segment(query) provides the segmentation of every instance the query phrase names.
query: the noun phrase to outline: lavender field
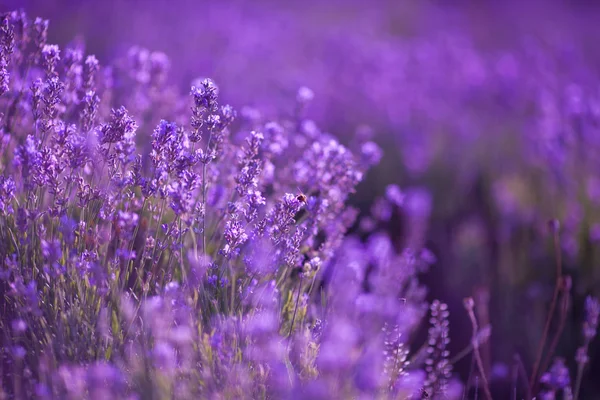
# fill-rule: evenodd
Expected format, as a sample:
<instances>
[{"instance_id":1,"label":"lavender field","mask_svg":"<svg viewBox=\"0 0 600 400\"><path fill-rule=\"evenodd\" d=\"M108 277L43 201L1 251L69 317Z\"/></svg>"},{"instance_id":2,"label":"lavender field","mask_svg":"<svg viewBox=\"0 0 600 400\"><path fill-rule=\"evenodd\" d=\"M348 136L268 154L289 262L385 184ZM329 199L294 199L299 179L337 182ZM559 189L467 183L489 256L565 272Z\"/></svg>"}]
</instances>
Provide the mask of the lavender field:
<instances>
[{"instance_id":1,"label":"lavender field","mask_svg":"<svg viewBox=\"0 0 600 400\"><path fill-rule=\"evenodd\" d=\"M282 1L102 0L0 0L0 400L9 399L303 399L505 399L509 400L600 399L600 153L600 53L597 48L599 8L581 3L419 2L382 0Z\"/></svg>"}]
</instances>

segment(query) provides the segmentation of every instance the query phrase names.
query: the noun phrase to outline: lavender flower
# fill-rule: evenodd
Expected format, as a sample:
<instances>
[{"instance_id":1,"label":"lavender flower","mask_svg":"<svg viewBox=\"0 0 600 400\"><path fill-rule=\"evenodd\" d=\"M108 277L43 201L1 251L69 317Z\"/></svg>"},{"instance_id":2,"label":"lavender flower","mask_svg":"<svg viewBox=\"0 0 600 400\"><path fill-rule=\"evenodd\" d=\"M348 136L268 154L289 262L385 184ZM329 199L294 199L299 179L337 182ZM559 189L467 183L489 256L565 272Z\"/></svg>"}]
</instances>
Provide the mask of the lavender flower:
<instances>
[{"instance_id":1,"label":"lavender flower","mask_svg":"<svg viewBox=\"0 0 600 400\"><path fill-rule=\"evenodd\" d=\"M571 382L568 369L567 369L563 359L557 358L552 365L549 371L542 376L540 380L543 383L548 386L551 391L559 391L564 389L570 386Z\"/></svg>"},{"instance_id":2,"label":"lavender flower","mask_svg":"<svg viewBox=\"0 0 600 400\"><path fill-rule=\"evenodd\" d=\"M583 336L586 341L591 341L595 337L597 332L600 315L600 302L596 299L592 297L587 297L585 305L586 312L586 316L583 329Z\"/></svg>"},{"instance_id":3,"label":"lavender flower","mask_svg":"<svg viewBox=\"0 0 600 400\"><path fill-rule=\"evenodd\" d=\"M221 25L206 25L206 41L215 44L209 52L179 52L165 46L170 55L133 45L123 58L102 63L77 40L64 49L48 43L48 22L38 18L30 22L23 11L2 14L0 29L0 312L1 343L8 350L0 363L2 395L18 398L337 398L459 398L468 396L456 378L450 352L449 306L432 298L420 281L422 273L444 282L454 280L453 260L471 273L470 264L497 266L492 293L509 281L513 296L530 273L510 274L512 255L546 264L545 243L533 237L550 215L561 220L560 244L569 250L594 249L576 240L596 224L596 180L600 144L595 135L599 111L595 80L576 68L562 73L557 62L530 49L496 57L455 36L404 41L381 32L381 10L365 15L350 34L316 26L309 40L294 32L305 15L302 10L260 18L261 30L248 28L243 17L224 32L221 16L246 14L245 9L218 4L202 8ZM598 304L591 296L587 301L582 345L575 355L579 367L573 385L565 362L559 358L539 380L541 390L530 395L578 397L598 322ZM459 234L464 218L477 218L492 249L488 258L464 257L461 240L480 250L482 241ZM260 50L264 32L306 44L307 57L282 45L286 65ZM179 54L194 54L194 65L219 79L195 79L189 92L179 92L178 74L184 67ZM479 350L501 317L481 307L479 319L490 318L465 351ZM460 292L489 281L479 267ZM354 192L366 176L368 186L383 197ZM272 86L257 64L274 76L286 75L285 81ZM573 283L578 289L593 291L592 279ZM237 111L222 101L254 104ZM350 127L364 118L376 129ZM549 323L554 343L561 343L553 328L568 326ZM567 287L557 297L566 311ZM420 333L430 312L427 336ZM559 257L559 268L574 260ZM221 32L221 39L212 41L213 30Z\"/></svg>"}]
</instances>

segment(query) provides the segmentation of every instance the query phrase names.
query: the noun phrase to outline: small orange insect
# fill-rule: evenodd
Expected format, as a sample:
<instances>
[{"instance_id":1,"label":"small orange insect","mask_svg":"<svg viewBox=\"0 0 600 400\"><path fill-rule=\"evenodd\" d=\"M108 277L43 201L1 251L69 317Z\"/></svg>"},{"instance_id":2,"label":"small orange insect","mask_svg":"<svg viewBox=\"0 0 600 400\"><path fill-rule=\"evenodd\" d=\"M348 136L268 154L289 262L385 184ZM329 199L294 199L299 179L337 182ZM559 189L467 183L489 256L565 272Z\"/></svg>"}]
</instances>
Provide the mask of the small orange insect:
<instances>
[{"instance_id":1,"label":"small orange insect","mask_svg":"<svg viewBox=\"0 0 600 400\"><path fill-rule=\"evenodd\" d=\"M297 195L296 199L301 202L304 203L308 202L307 201L307 196L303 193L301 193Z\"/></svg>"},{"instance_id":2,"label":"small orange insect","mask_svg":"<svg viewBox=\"0 0 600 400\"><path fill-rule=\"evenodd\" d=\"M308 198L307 197L302 191L298 188L299 193L296 198L297 200L303 203L306 203Z\"/></svg>"}]
</instances>

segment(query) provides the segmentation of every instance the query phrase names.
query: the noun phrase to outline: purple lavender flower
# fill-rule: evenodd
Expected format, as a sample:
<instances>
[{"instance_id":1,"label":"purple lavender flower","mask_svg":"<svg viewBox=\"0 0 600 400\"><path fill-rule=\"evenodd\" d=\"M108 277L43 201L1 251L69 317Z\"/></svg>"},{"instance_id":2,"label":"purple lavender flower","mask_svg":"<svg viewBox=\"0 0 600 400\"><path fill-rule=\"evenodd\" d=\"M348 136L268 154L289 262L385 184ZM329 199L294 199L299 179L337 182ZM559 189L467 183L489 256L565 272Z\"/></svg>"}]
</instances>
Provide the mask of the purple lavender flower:
<instances>
[{"instance_id":1,"label":"purple lavender flower","mask_svg":"<svg viewBox=\"0 0 600 400\"><path fill-rule=\"evenodd\" d=\"M449 342L448 319L449 313L446 304L434 301L431 306L431 317L430 321L432 325L429 330L428 346L429 345L428 356L426 364L427 379L425 383L425 390L431 394L442 393L446 392L452 366L448 361L449 353L447 349Z\"/></svg>"},{"instance_id":2,"label":"purple lavender flower","mask_svg":"<svg viewBox=\"0 0 600 400\"><path fill-rule=\"evenodd\" d=\"M595 337L597 332L600 315L600 302L596 299L590 296L586 298L585 306L586 312L586 316L583 329L583 333L585 341L590 341Z\"/></svg>"},{"instance_id":3,"label":"purple lavender flower","mask_svg":"<svg viewBox=\"0 0 600 400\"><path fill-rule=\"evenodd\" d=\"M430 330L421 351L419 329L427 315L427 289L418 282L421 274L456 250L453 226L475 212L498 250L490 258L499 271L507 272L511 253L544 261L544 248L532 235L540 222L556 212L565 214L561 245L572 248L588 248L576 242L597 215L591 189L589 203L579 200L596 175L595 122L599 113L587 84L562 82L566 77L548 66L524 75L525 59L513 53L498 60L456 37L407 42L380 33L380 20L368 40L359 34L315 27L313 40L304 41L312 62L304 62L302 52L286 52L290 71L260 49L264 32L277 33L279 40L297 40L293 32L303 12L277 12L261 20L261 32L247 28L246 9L219 5L206 8L206 15L237 14L239 19L205 56L201 52L180 52L220 62L212 71L221 84L219 89L211 79L196 80L189 93L180 93L172 74L185 67L165 54L135 46L122 59L102 65L79 41L63 49L48 43L48 22L38 18L30 24L22 11L4 16L0 25L0 291L5 294L0 317L7 348L15 358L2 384L12 397L164 398L418 398L424 394L460 398L449 355L449 307L437 300L431 304ZM521 196L504 178L516 174L526 193L557 194L543 207L531 206L528 219L514 220ZM398 169L383 198L351 197L368 170L383 159L372 190L379 191L387 170ZM598 307L591 299L586 306L585 343L575 355L582 366L588 363L588 344L597 333ZM272 75L286 74L281 92L301 86L291 98L281 99L269 89L269 81L254 73L263 63ZM564 366L543 376L544 389L549 397L560 389L567 395ZM224 97L238 103L246 90L256 108L241 107L241 117L229 106L218 106ZM365 116L378 130L365 128L339 139L325 129L341 133ZM489 204L488 188L502 187L509 208ZM516 249L512 234L526 228L531 249ZM394 132L393 140L403 146L395 153L375 131ZM356 217L371 208L372 214L361 218L362 236L354 236ZM225 74L244 70L244 77L233 87ZM502 149L526 143L532 150L515 151L509 158ZM426 239L433 220L435 258ZM555 177L537 181L550 163ZM537 172L520 174L522 164ZM489 156L487 149L498 150L502 157ZM505 115L521 115L525 121L515 121ZM413 188L398 189L407 178ZM405 229L406 237L397 237L396 229ZM314 92L298 82L307 79ZM464 211L456 203L469 200Z\"/></svg>"},{"instance_id":4,"label":"purple lavender flower","mask_svg":"<svg viewBox=\"0 0 600 400\"><path fill-rule=\"evenodd\" d=\"M49 24L49 20L44 20L38 17L34 20L33 27L34 31L33 42L36 47L36 51L34 54L36 62L40 56L43 49L46 44Z\"/></svg>"},{"instance_id":5,"label":"purple lavender flower","mask_svg":"<svg viewBox=\"0 0 600 400\"><path fill-rule=\"evenodd\" d=\"M239 246L243 244L248 240L248 236L245 231L240 221L234 218L227 221L224 232L225 244L221 250L221 254L228 258L235 257L239 254Z\"/></svg>"},{"instance_id":6,"label":"purple lavender flower","mask_svg":"<svg viewBox=\"0 0 600 400\"><path fill-rule=\"evenodd\" d=\"M10 87L9 86L9 74L7 69L7 65L6 61L0 58L0 96L8 91Z\"/></svg>"},{"instance_id":7,"label":"purple lavender flower","mask_svg":"<svg viewBox=\"0 0 600 400\"><path fill-rule=\"evenodd\" d=\"M60 48L56 45L45 45L42 49L42 63L44 67L47 78L56 77L58 74L56 70L56 66L60 60Z\"/></svg>"},{"instance_id":8,"label":"purple lavender flower","mask_svg":"<svg viewBox=\"0 0 600 400\"><path fill-rule=\"evenodd\" d=\"M540 379L541 382L549 387L553 391L559 391L564 389L570 386L571 381L568 370L565 364L564 359L556 358L553 363L549 371L544 374Z\"/></svg>"},{"instance_id":9,"label":"purple lavender flower","mask_svg":"<svg viewBox=\"0 0 600 400\"><path fill-rule=\"evenodd\" d=\"M43 254L47 272L51 274L61 274L63 267L60 263L61 263L62 255L61 242L57 240L50 242L43 240L41 244Z\"/></svg>"},{"instance_id":10,"label":"purple lavender flower","mask_svg":"<svg viewBox=\"0 0 600 400\"><path fill-rule=\"evenodd\" d=\"M137 128L137 124L133 118L129 115L127 110L123 107L111 110L111 121L108 123L103 125L100 131L100 144L113 144L119 142L131 140Z\"/></svg>"},{"instance_id":11,"label":"purple lavender flower","mask_svg":"<svg viewBox=\"0 0 600 400\"><path fill-rule=\"evenodd\" d=\"M9 83L10 81L8 69L11 58L14 51L15 41L14 31L12 25L9 20L9 13L2 16L0 28L0 97L10 89Z\"/></svg>"},{"instance_id":12,"label":"purple lavender flower","mask_svg":"<svg viewBox=\"0 0 600 400\"><path fill-rule=\"evenodd\" d=\"M38 171L40 167L40 160L41 156L39 152L39 143L33 136L28 135L24 145L19 146L17 149L14 160L15 166L19 166L21 169L21 175L23 179L25 188L29 190L32 186L32 178Z\"/></svg>"},{"instance_id":13,"label":"purple lavender flower","mask_svg":"<svg viewBox=\"0 0 600 400\"><path fill-rule=\"evenodd\" d=\"M217 104L218 88L211 79L204 79L196 86L192 86L191 91L191 96L193 97L194 105L192 109L192 114L191 125L193 129L193 132L189 139L193 142L198 142L201 138L201 130L205 123L206 114L213 115L217 110Z\"/></svg>"},{"instance_id":14,"label":"purple lavender flower","mask_svg":"<svg viewBox=\"0 0 600 400\"><path fill-rule=\"evenodd\" d=\"M4 214L13 212L11 202L13 197L15 193L16 187L14 180L10 177L6 177L0 176L0 212Z\"/></svg>"},{"instance_id":15,"label":"purple lavender flower","mask_svg":"<svg viewBox=\"0 0 600 400\"><path fill-rule=\"evenodd\" d=\"M96 75L99 69L99 63L97 59L94 55L88 55L85 60L84 69L84 81L83 86L85 91L88 92L95 87L95 81Z\"/></svg>"},{"instance_id":16,"label":"purple lavender flower","mask_svg":"<svg viewBox=\"0 0 600 400\"><path fill-rule=\"evenodd\" d=\"M379 163L382 157L382 150L373 142L365 142L361 147L361 156L363 161L368 167L376 165Z\"/></svg>"}]
</instances>

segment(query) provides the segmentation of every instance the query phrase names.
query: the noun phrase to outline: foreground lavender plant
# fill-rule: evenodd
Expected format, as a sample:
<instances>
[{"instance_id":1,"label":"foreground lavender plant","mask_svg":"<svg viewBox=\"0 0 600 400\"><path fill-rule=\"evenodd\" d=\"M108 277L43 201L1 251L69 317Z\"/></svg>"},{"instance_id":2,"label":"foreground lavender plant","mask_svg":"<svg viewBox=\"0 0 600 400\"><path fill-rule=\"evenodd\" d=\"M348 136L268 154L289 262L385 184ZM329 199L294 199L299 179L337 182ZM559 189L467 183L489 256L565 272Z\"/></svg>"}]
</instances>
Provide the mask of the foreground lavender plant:
<instances>
[{"instance_id":1,"label":"foreground lavender plant","mask_svg":"<svg viewBox=\"0 0 600 400\"><path fill-rule=\"evenodd\" d=\"M425 291L416 278L432 260L415 239L415 248L397 253L387 235L374 232L366 243L345 236L358 212L344 204L369 167L378 161L381 152L373 142L358 139L352 149L342 146L333 136L319 131L302 113L313 92L303 87L299 92L295 118L265 117L256 110L244 109L240 119L229 105L220 105L218 86L208 78L195 82L188 98L169 86L166 76L170 65L165 55L135 48L113 67L104 67L78 43L64 50L47 43L48 21L29 21L22 11L2 15L0 65L1 155L0 162L0 276L2 347L2 394L14 398L340 398L363 397L418 398L422 389L435 398L456 396L448 389L452 372L447 360L448 326L446 305L432 305L431 357L408 357L415 332L426 313ZM398 188L392 187L383 203L389 208L400 206Z\"/></svg>"},{"instance_id":2,"label":"foreground lavender plant","mask_svg":"<svg viewBox=\"0 0 600 400\"><path fill-rule=\"evenodd\" d=\"M448 305L435 300L429 306L417 277L435 260L424 246L433 200L427 189L401 190L393 184L373 205L372 215L359 219L362 238L346 236L358 213L345 203L368 169L383 156L365 128L345 147L306 117L305 110L315 95L306 87L298 90L294 112L241 108L239 117L232 107L220 104L219 87L210 79L197 79L186 97L168 83L170 63L165 54L135 47L113 65L103 66L77 42L63 50L47 41L48 20L28 20L22 11L3 15L0 30L0 273L2 348L2 393L15 398L395 398L444 398L493 397L479 348L490 335L489 320L475 315L473 301L465 303L473 328L469 347L458 357L473 352L478 374L464 390L453 376ZM598 300L588 299L584 341L577 355L578 372L571 377L563 358L550 363L567 314L571 286L562 275L560 260L556 294L561 318L543 359L544 341L540 343L540 362L540 395L551 399L559 393L577 398L598 322ZM422 76L436 104L468 87L513 80L470 75L471 64L486 63L461 42L434 51L434 59L448 57L458 64L456 82L450 82L437 66ZM403 123L412 108L444 116L452 110L412 103L403 84L401 96L375 106L393 114ZM406 167L419 176L435 158L423 156L419 137L409 135L402 139ZM399 213L407 214L407 249L377 228ZM539 149L534 159L553 163L554 147ZM430 313L430 326L425 343L415 334ZM566 233L573 237L581 220L567 221ZM552 121L552 103L538 112ZM394 56L388 71L401 71ZM575 86L568 96L575 102L580 97ZM535 84L534 97L546 88ZM558 158L576 158L569 150ZM370 96L388 100L376 90ZM414 69L423 72L422 59Z\"/></svg>"}]
</instances>

